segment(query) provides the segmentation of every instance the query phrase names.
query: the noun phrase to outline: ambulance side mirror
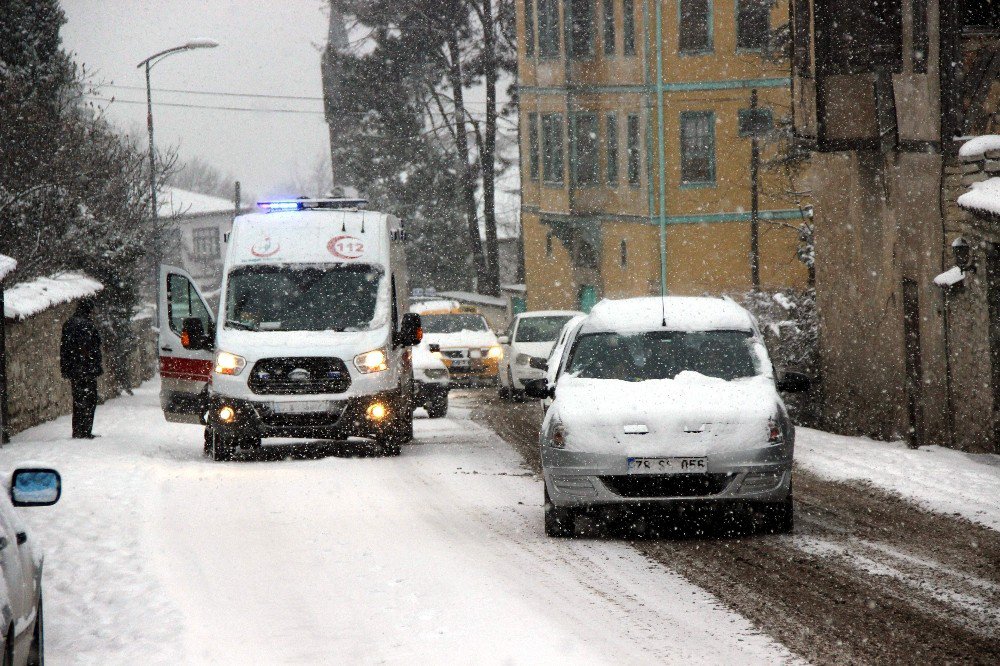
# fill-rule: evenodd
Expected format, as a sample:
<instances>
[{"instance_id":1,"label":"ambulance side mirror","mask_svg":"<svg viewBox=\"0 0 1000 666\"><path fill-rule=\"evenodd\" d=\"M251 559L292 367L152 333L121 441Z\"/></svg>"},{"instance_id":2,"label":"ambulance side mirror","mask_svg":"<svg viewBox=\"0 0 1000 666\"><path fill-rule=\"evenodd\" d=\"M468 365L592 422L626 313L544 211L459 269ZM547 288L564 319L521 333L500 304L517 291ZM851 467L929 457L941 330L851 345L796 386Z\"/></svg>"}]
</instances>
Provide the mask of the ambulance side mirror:
<instances>
[{"instance_id":1,"label":"ambulance side mirror","mask_svg":"<svg viewBox=\"0 0 1000 666\"><path fill-rule=\"evenodd\" d=\"M190 317L183 320L181 338L181 342L184 348L190 350L211 350L213 346L213 342L211 337L206 330L204 322L200 319L195 317Z\"/></svg>"},{"instance_id":2,"label":"ambulance side mirror","mask_svg":"<svg viewBox=\"0 0 1000 666\"><path fill-rule=\"evenodd\" d=\"M408 313L403 315L402 321L399 330L396 335L396 344L399 346L414 346L419 344L423 337L422 321L420 315L412 313Z\"/></svg>"}]
</instances>

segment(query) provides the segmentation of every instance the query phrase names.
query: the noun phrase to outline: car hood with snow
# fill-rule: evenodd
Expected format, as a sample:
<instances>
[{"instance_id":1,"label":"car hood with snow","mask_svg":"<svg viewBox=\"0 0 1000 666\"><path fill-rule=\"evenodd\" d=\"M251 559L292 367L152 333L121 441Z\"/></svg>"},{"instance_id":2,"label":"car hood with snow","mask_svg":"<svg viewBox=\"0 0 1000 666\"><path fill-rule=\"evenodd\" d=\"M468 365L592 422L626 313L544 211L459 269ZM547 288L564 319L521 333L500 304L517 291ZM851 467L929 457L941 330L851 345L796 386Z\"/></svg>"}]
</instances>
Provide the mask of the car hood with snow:
<instances>
[{"instance_id":1,"label":"car hood with snow","mask_svg":"<svg viewBox=\"0 0 1000 666\"><path fill-rule=\"evenodd\" d=\"M262 358L281 357L311 357L318 356L342 358L348 365L360 350L378 349L387 345L387 333L385 329L353 332L307 331L245 331L223 328L218 331L217 349L245 357L249 365Z\"/></svg>"},{"instance_id":2,"label":"car hood with snow","mask_svg":"<svg viewBox=\"0 0 1000 666\"><path fill-rule=\"evenodd\" d=\"M662 455L697 456L749 448L755 442L765 445L770 420L777 417L782 408L772 378L757 376L728 381L691 372L682 372L674 378L636 382L608 379L587 379L564 375L559 379L555 402L548 416L561 422L566 434L567 448L577 451L631 455Z\"/></svg>"}]
</instances>

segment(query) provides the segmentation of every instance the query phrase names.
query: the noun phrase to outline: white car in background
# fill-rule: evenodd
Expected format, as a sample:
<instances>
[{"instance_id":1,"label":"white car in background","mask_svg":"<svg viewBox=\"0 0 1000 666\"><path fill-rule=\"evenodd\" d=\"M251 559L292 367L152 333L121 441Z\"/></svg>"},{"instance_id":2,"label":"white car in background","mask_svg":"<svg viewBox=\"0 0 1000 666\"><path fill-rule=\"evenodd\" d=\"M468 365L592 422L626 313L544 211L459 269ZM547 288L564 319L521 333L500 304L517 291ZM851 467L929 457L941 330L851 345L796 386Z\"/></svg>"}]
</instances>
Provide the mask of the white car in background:
<instances>
[{"instance_id":1,"label":"white car in background","mask_svg":"<svg viewBox=\"0 0 1000 666\"><path fill-rule=\"evenodd\" d=\"M545 529L548 536L573 537L576 516L589 511L625 512L639 508L669 508L691 504L743 505L763 514L771 532L792 531L792 465L795 431L779 392L808 390L809 379L789 372L777 383L762 337L750 313L736 303L725 299L669 297L603 301L577 326L566 341L554 384L543 378L527 382L526 391L531 397L554 399L541 425L540 440L545 492Z\"/></svg>"},{"instance_id":2,"label":"white car in background","mask_svg":"<svg viewBox=\"0 0 1000 666\"><path fill-rule=\"evenodd\" d=\"M541 378L545 376L545 370L541 369L542 361L548 358L567 322L584 313L576 311L535 311L517 314L511 322L505 334L498 338L505 351L499 369L498 394L503 399L516 399L523 395L525 381ZM537 359L533 365L531 359Z\"/></svg>"},{"instance_id":3,"label":"white car in background","mask_svg":"<svg viewBox=\"0 0 1000 666\"><path fill-rule=\"evenodd\" d=\"M412 348L413 352L414 398L413 403L414 409L423 406L430 418L434 419L446 416L448 408L448 399L450 384L450 375L447 367L441 359L436 356L434 352L440 352L438 344L431 345L425 342Z\"/></svg>"},{"instance_id":4,"label":"white car in background","mask_svg":"<svg viewBox=\"0 0 1000 666\"><path fill-rule=\"evenodd\" d=\"M0 568L3 574L0 596L0 613L2 617L2 663L14 665L44 665L44 652L42 576L43 554L33 549L33 544L14 507L48 506L57 503L61 494L61 479L59 473L49 467L33 466L17 468L7 482L7 497L0 498Z\"/></svg>"}]
</instances>

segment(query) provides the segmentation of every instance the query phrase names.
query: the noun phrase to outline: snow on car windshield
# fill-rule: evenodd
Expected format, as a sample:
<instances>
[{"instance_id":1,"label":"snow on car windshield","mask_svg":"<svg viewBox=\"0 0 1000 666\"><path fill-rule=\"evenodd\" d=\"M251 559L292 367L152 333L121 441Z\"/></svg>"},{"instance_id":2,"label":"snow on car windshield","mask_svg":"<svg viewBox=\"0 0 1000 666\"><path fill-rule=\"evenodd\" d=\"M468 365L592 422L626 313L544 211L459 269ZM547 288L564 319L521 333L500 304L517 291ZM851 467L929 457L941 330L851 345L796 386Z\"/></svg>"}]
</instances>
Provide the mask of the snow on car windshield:
<instances>
[{"instance_id":1,"label":"snow on car windshield","mask_svg":"<svg viewBox=\"0 0 1000 666\"><path fill-rule=\"evenodd\" d=\"M536 317L523 317L518 325L515 339L517 342L531 343L536 342L551 342L556 340L565 324L573 315L568 316Z\"/></svg>"},{"instance_id":2,"label":"snow on car windshield","mask_svg":"<svg viewBox=\"0 0 1000 666\"><path fill-rule=\"evenodd\" d=\"M437 315L422 315L422 325L425 333L436 334L443 334L456 333L464 331L488 331L489 327L484 317L477 314L441 314Z\"/></svg>"},{"instance_id":3,"label":"snow on car windshield","mask_svg":"<svg viewBox=\"0 0 1000 666\"><path fill-rule=\"evenodd\" d=\"M246 330L289 331L327 331L370 330L375 316L382 271L371 266L351 266L321 267L253 266L239 268L229 273L225 327Z\"/></svg>"},{"instance_id":4,"label":"snow on car windshield","mask_svg":"<svg viewBox=\"0 0 1000 666\"><path fill-rule=\"evenodd\" d=\"M720 331L698 332L659 331L627 336L611 332L583 335L577 342L567 369L571 375L583 378L637 381L674 378L683 371L696 372L705 376L729 380L758 375L758 369L752 349L752 334L744 331Z\"/></svg>"}]
</instances>

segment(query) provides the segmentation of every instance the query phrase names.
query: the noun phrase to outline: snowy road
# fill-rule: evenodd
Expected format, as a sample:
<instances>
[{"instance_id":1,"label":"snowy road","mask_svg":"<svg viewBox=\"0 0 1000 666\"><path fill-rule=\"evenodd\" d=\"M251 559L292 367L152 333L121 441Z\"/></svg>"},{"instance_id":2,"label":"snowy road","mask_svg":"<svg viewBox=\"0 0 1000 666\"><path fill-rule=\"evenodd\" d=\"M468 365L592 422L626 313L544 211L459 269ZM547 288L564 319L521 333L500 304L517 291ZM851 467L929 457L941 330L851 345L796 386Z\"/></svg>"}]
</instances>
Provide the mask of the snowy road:
<instances>
[{"instance_id":1,"label":"snowy road","mask_svg":"<svg viewBox=\"0 0 1000 666\"><path fill-rule=\"evenodd\" d=\"M202 457L200 428L165 424L159 411L154 382L99 409L95 431L104 436L92 442L69 441L66 417L18 435L0 454L4 467L28 459L49 461L63 472L65 491L59 506L25 513L34 538L47 550L45 579L47 651L52 663L350 663L431 661L473 663L771 663L793 659L790 654L701 589L619 540L553 541L541 534L541 484L521 467L521 458L492 432L470 420L461 398L448 420L417 422L417 442L395 460L329 452L318 459L284 459L285 449L266 462L213 463Z\"/></svg>"}]
</instances>

